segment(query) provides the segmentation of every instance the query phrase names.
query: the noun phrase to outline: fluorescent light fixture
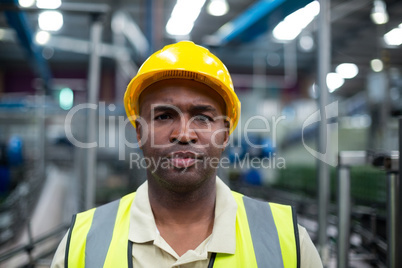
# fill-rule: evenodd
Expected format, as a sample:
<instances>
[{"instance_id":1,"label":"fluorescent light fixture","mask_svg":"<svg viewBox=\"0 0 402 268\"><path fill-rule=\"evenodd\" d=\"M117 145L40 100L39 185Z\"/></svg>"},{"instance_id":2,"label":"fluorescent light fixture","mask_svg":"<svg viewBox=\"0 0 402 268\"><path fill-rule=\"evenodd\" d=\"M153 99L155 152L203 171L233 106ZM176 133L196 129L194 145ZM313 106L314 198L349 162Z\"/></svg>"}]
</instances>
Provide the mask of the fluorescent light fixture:
<instances>
[{"instance_id":1,"label":"fluorescent light fixture","mask_svg":"<svg viewBox=\"0 0 402 268\"><path fill-rule=\"evenodd\" d=\"M36 43L40 44L41 45L45 45L49 41L51 36L49 32L45 31L38 31L35 36L35 39Z\"/></svg>"},{"instance_id":2,"label":"fluorescent light fixture","mask_svg":"<svg viewBox=\"0 0 402 268\"><path fill-rule=\"evenodd\" d=\"M167 24L166 27L166 31L171 35L188 35L191 31L194 25L194 23L189 23L191 22L185 23L181 23L183 22L177 19L176 20L170 19Z\"/></svg>"},{"instance_id":3,"label":"fluorescent light fixture","mask_svg":"<svg viewBox=\"0 0 402 268\"><path fill-rule=\"evenodd\" d=\"M353 78L358 74L359 70L356 64L350 63L342 63L336 67L336 73L338 73L341 77L345 79L349 79Z\"/></svg>"},{"instance_id":4,"label":"fluorescent light fixture","mask_svg":"<svg viewBox=\"0 0 402 268\"><path fill-rule=\"evenodd\" d=\"M38 8L45 9L56 9L60 7L61 5L61 0L38 0L36 1L36 5Z\"/></svg>"},{"instance_id":5,"label":"fluorescent light fixture","mask_svg":"<svg viewBox=\"0 0 402 268\"><path fill-rule=\"evenodd\" d=\"M197 19L202 8L205 3L205 0L191 0L193 1L185 0L178 0L173 10L170 18L166 26L166 31L171 35L177 35L175 36L184 35L188 35L191 31L194 25L195 20Z\"/></svg>"},{"instance_id":6,"label":"fluorescent light fixture","mask_svg":"<svg viewBox=\"0 0 402 268\"><path fill-rule=\"evenodd\" d=\"M387 45L394 46L398 46L402 44L402 29L400 26L399 28L395 28L390 31L384 35L384 40Z\"/></svg>"},{"instance_id":7,"label":"fluorescent light fixture","mask_svg":"<svg viewBox=\"0 0 402 268\"><path fill-rule=\"evenodd\" d=\"M60 30L63 25L63 17L61 13L57 11L45 11L41 13L40 12L38 19L38 23L41 30L48 31L56 31Z\"/></svg>"},{"instance_id":8,"label":"fluorescent light fixture","mask_svg":"<svg viewBox=\"0 0 402 268\"><path fill-rule=\"evenodd\" d=\"M380 72L382 71L384 66L383 67L383 62L379 59L372 59L370 63L371 67L374 72Z\"/></svg>"},{"instance_id":9,"label":"fluorescent light fixture","mask_svg":"<svg viewBox=\"0 0 402 268\"><path fill-rule=\"evenodd\" d=\"M313 1L304 7L296 11L289 15L274 28L273 32L273 36L278 40L283 41L287 41L294 40L309 23L318 15L320 10L320 6L318 1Z\"/></svg>"},{"instance_id":10,"label":"fluorescent light fixture","mask_svg":"<svg viewBox=\"0 0 402 268\"><path fill-rule=\"evenodd\" d=\"M35 0L19 0L18 2L21 7L25 7L25 8L33 6L35 2Z\"/></svg>"},{"instance_id":11,"label":"fluorescent light fixture","mask_svg":"<svg viewBox=\"0 0 402 268\"><path fill-rule=\"evenodd\" d=\"M333 92L344 84L344 78L343 78L337 73L328 73L326 79L327 86L329 90L330 94L331 93Z\"/></svg>"},{"instance_id":12,"label":"fluorescent light fixture","mask_svg":"<svg viewBox=\"0 0 402 268\"><path fill-rule=\"evenodd\" d=\"M375 24L383 24L387 23L389 19L388 14L386 8L386 4L381 0L374 0L373 7L373 8L370 15L372 20Z\"/></svg>"},{"instance_id":13,"label":"fluorescent light fixture","mask_svg":"<svg viewBox=\"0 0 402 268\"><path fill-rule=\"evenodd\" d=\"M221 16L227 14L227 13L229 10L229 6L226 0L211 0L208 5L207 10L210 15L217 16Z\"/></svg>"}]
</instances>

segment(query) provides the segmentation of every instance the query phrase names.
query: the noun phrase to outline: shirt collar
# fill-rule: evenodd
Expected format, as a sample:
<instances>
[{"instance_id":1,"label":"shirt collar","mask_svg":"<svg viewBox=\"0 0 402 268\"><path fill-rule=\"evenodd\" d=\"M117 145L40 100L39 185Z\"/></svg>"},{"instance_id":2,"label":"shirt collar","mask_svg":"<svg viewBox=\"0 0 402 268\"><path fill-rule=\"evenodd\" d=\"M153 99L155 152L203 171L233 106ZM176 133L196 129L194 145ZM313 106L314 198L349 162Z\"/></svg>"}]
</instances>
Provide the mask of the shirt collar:
<instances>
[{"instance_id":1,"label":"shirt collar","mask_svg":"<svg viewBox=\"0 0 402 268\"><path fill-rule=\"evenodd\" d=\"M236 243L236 231L235 226L236 218L237 204L228 186L225 185L219 177L216 177L216 196L215 215L213 231L207 244L207 251L211 252L233 254L235 253ZM154 241L157 236L157 229L151 207L149 202L148 191L148 184L146 181L137 189L136 196L131 206L130 217L129 240L135 243L144 243Z\"/></svg>"},{"instance_id":2,"label":"shirt collar","mask_svg":"<svg viewBox=\"0 0 402 268\"><path fill-rule=\"evenodd\" d=\"M143 243L155 240L157 234L157 230L154 217L152 211L149 200L148 195L148 184L146 180L137 190L136 195L130 209L130 215L129 240L135 243Z\"/></svg>"},{"instance_id":3,"label":"shirt collar","mask_svg":"<svg viewBox=\"0 0 402 268\"><path fill-rule=\"evenodd\" d=\"M216 199L215 214L214 225L210 240L207 247L209 252L223 253L234 254L236 247L236 226L235 228L236 220L237 204L228 186L217 176L216 185L216 191L217 195Z\"/></svg>"}]
</instances>

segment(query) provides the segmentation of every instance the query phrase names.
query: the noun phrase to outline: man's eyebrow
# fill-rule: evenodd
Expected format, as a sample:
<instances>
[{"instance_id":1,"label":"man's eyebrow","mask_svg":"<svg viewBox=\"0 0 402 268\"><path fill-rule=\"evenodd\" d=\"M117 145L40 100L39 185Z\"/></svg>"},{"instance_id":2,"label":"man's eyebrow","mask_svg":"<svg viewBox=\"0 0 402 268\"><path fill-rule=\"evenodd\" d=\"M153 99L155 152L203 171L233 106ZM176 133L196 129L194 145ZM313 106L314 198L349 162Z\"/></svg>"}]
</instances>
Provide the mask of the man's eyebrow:
<instances>
[{"instance_id":1,"label":"man's eyebrow","mask_svg":"<svg viewBox=\"0 0 402 268\"><path fill-rule=\"evenodd\" d=\"M196 105L192 107L191 108L192 111L201 112L211 112L215 114L218 112L216 108L210 105Z\"/></svg>"},{"instance_id":2,"label":"man's eyebrow","mask_svg":"<svg viewBox=\"0 0 402 268\"><path fill-rule=\"evenodd\" d=\"M191 107L190 110L195 111L204 111L217 112L217 109L214 107L210 105L195 105ZM161 111L175 109L175 108L178 109L178 107L172 105L158 104L157 104L152 107L155 111Z\"/></svg>"},{"instance_id":3,"label":"man's eyebrow","mask_svg":"<svg viewBox=\"0 0 402 268\"><path fill-rule=\"evenodd\" d=\"M170 105L156 104L158 105L153 105L152 109L153 109L154 112L165 111L170 110L174 110L178 109L177 107Z\"/></svg>"}]
</instances>

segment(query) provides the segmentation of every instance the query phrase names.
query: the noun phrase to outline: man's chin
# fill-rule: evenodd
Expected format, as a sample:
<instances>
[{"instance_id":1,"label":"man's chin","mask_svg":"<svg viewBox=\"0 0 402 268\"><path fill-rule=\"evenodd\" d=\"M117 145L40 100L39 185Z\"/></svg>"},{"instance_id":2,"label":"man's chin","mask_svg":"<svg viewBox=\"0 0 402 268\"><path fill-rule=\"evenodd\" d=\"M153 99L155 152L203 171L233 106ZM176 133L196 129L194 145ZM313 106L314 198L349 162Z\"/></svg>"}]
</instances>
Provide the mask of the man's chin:
<instances>
[{"instance_id":1,"label":"man's chin","mask_svg":"<svg viewBox=\"0 0 402 268\"><path fill-rule=\"evenodd\" d=\"M205 174L206 174L205 170L199 170L193 166L186 168L178 168L172 167L168 169L160 170L157 171L152 174L155 179L160 183L162 187L168 188L176 192L180 192L198 188L206 178Z\"/></svg>"}]
</instances>

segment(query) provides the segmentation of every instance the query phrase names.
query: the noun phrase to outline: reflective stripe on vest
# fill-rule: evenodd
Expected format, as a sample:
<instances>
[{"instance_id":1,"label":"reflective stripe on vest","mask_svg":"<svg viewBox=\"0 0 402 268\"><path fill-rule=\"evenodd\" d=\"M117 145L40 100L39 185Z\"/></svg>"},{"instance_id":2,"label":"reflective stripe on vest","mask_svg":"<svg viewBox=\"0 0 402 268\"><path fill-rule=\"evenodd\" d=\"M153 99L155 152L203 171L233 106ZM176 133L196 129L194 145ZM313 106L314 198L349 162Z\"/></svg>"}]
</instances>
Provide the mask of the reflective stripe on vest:
<instances>
[{"instance_id":1,"label":"reflective stripe on vest","mask_svg":"<svg viewBox=\"0 0 402 268\"><path fill-rule=\"evenodd\" d=\"M118 200L76 215L73 219L67 242L65 258L65 267L84 267L88 268L111 267L128 268L132 267L131 252L131 247L129 246L128 239L130 212L130 208L135 196L134 192Z\"/></svg>"},{"instance_id":2,"label":"reflective stripe on vest","mask_svg":"<svg viewBox=\"0 0 402 268\"><path fill-rule=\"evenodd\" d=\"M244 196L238 193L232 192L238 206L236 217L236 254L217 254L215 260L212 260L209 267L225 268L230 267L299 267L299 241L297 223L291 207L277 204L258 201ZM132 193L116 201L76 215L71 226L66 248L65 267L119 267L128 268L132 267L132 260L131 243L128 238L131 202L132 203L136 193Z\"/></svg>"}]
</instances>

